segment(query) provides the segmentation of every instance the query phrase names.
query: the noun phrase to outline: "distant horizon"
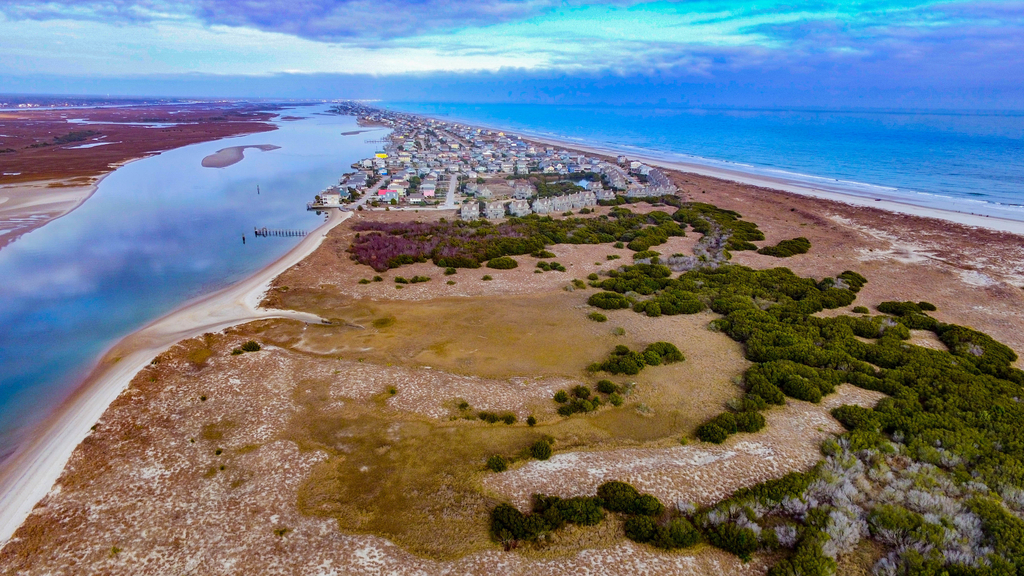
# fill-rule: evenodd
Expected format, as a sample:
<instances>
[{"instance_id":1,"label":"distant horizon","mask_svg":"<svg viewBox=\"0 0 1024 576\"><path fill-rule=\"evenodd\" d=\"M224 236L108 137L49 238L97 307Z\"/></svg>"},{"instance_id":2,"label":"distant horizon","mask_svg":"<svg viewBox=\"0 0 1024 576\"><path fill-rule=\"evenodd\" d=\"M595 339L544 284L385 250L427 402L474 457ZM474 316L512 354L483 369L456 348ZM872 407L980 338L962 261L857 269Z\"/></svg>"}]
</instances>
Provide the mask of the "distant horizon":
<instances>
[{"instance_id":1,"label":"distant horizon","mask_svg":"<svg viewBox=\"0 0 1024 576\"><path fill-rule=\"evenodd\" d=\"M590 107L643 108L649 109L738 111L848 113L941 115L952 114L1011 116L1024 114L1024 106L1013 108L905 108L898 107L789 105L783 104L773 106L735 105L695 105L679 103L632 103L592 102L580 103L556 102L470 101L430 100L393 100L335 97L306 97L202 96L173 96L162 94L58 93L0 92L0 109L10 110L18 108L3 108L6 99L22 99L29 102L33 99L105 100L135 102L139 105L150 105L165 102L181 103L190 101L201 102L233 101L238 102L267 102L322 103L354 101L377 105L382 108L402 104L426 104L470 106L479 105ZM429 115L422 112L401 112L410 114Z\"/></svg>"}]
</instances>

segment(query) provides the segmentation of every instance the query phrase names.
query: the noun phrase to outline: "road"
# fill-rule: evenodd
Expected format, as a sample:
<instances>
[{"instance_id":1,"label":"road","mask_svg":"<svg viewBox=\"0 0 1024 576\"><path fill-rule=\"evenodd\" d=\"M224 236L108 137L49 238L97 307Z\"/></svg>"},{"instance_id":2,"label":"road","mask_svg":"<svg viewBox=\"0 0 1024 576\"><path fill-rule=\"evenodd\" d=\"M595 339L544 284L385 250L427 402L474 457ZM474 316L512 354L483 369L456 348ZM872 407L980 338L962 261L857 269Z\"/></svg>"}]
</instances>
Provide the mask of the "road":
<instances>
[{"instance_id":1,"label":"road","mask_svg":"<svg viewBox=\"0 0 1024 576\"><path fill-rule=\"evenodd\" d=\"M455 192L458 181L457 174L449 174L449 184L445 202L440 208L443 209L453 209L456 207L455 202Z\"/></svg>"}]
</instances>

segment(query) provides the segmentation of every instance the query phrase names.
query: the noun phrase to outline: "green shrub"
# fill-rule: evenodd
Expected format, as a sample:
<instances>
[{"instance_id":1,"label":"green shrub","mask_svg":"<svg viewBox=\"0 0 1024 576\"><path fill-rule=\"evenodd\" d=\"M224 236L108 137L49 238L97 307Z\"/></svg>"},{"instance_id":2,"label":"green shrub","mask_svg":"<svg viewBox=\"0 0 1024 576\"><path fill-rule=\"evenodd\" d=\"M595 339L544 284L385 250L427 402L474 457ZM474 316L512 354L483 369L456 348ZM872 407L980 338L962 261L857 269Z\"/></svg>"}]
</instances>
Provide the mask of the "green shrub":
<instances>
[{"instance_id":1,"label":"green shrub","mask_svg":"<svg viewBox=\"0 0 1024 576\"><path fill-rule=\"evenodd\" d=\"M706 423L697 428L696 436L702 441L719 444L725 441L728 437L729 433L715 423Z\"/></svg>"},{"instance_id":2,"label":"green shrub","mask_svg":"<svg viewBox=\"0 0 1024 576\"><path fill-rule=\"evenodd\" d=\"M395 277L394 282L398 284L409 284L409 280L403 277L399 276Z\"/></svg>"},{"instance_id":3,"label":"green shrub","mask_svg":"<svg viewBox=\"0 0 1024 576\"><path fill-rule=\"evenodd\" d=\"M867 307L863 306L857 306L852 309L853 313L862 314L867 314L869 313L869 309Z\"/></svg>"},{"instance_id":4,"label":"green shrub","mask_svg":"<svg viewBox=\"0 0 1024 576\"><path fill-rule=\"evenodd\" d=\"M606 260L610 261L620 259L620 255L615 254L611 254L606 256Z\"/></svg>"},{"instance_id":5,"label":"green shrub","mask_svg":"<svg viewBox=\"0 0 1024 576\"><path fill-rule=\"evenodd\" d=\"M526 421L528 425L532 427L536 425L537 421L537 420L533 415L529 415Z\"/></svg>"},{"instance_id":6,"label":"green shrub","mask_svg":"<svg viewBox=\"0 0 1024 576\"><path fill-rule=\"evenodd\" d=\"M447 275L452 275L457 274L457 269L453 267L447 267L445 270L444 274Z\"/></svg>"},{"instance_id":7,"label":"green shrub","mask_svg":"<svg viewBox=\"0 0 1024 576\"><path fill-rule=\"evenodd\" d=\"M593 294L589 297L587 303L592 306L606 310L630 308L632 304L628 298L620 294L612 292L601 292Z\"/></svg>"},{"instance_id":8,"label":"green shrub","mask_svg":"<svg viewBox=\"0 0 1024 576\"><path fill-rule=\"evenodd\" d=\"M617 393L610 394L608 399L611 404L616 407L621 406L624 402L622 397Z\"/></svg>"},{"instance_id":9,"label":"green shrub","mask_svg":"<svg viewBox=\"0 0 1024 576\"><path fill-rule=\"evenodd\" d=\"M613 512L632 513L636 501L641 495L634 487L627 483L619 481L610 481L599 486L597 490L597 497L601 499L603 508Z\"/></svg>"},{"instance_id":10,"label":"green shrub","mask_svg":"<svg viewBox=\"0 0 1024 576\"><path fill-rule=\"evenodd\" d=\"M377 275L372 278L373 283L374 282L382 282L383 280L383 278L381 276Z\"/></svg>"},{"instance_id":11,"label":"green shrub","mask_svg":"<svg viewBox=\"0 0 1024 576\"><path fill-rule=\"evenodd\" d=\"M595 312L590 312L587 317L592 320L596 322L603 322L607 321L607 317L601 313Z\"/></svg>"},{"instance_id":12,"label":"green shrub","mask_svg":"<svg viewBox=\"0 0 1024 576\"><path fill-rule=\"evenodd\" d=\"M669 549L687 548L696 545L700 540L700 533L686 518L675 518L670 521L667 527L659 527L653 541L654 545L660 548Z\"/></svg>"},{"instance_id":13,"label":"green shrub","mask_svg":"<svg viewBox=\"0 0 1024 576\"><path fill-rule=\"evenodd\" d=\"M936 311L937 307L933 304L925 301L922 301L918 303L919 308L923 311Z\"/></svg>"},{"instance_id":14,"label":"green shrub","mask_svg":"<svg viewBox=\"0 0 1024 576\"><path fill-rule=\"evenodd\" d=\"M598 392L605 394L610 394L615 393L620 391L620 387L611 381L609 380L600 380L596 386Z\"/></svg>"},{"instance_id":15,"label":"green shrub","mask_svg":"<svg viewBox=\"0 0 1024 576\"><path fill-rule=\"evenodd\" d=\"M369 284L372 282L368 279L363 278L358 281L359 284L364 285Z\"/></svg>"},{"instance_id":16,"label":"green shrub","mask_svg":"<svg viewBox=\"0 0 1024 576\"><path fill-rule=\"evenodd\" d=\"M415 276L411 279L408 281L412 284L421 283L430 281L431 279L430 277L422 276L416 275L418 276Z\"/></svg>"},{"instance_id":17,"label":"green shrub","mask_svg":"<svg viewBox=\"0 0 1024 576\"><path fill-rule=\"evenodd\" d=\"M783 258L808 252L811 246L810 241L804 237L798 237L793 239L780 241L777 245L760 248L756 251L760 254Z\"/></svg>"},{"instance_id":18,"label":"green shrub","mask_svg":"<svg viewBox=\"0 0 1024 576\"><path fill-rule=\"evenodd\" d=\"M572 393L576 398L585 399L589 398L591 394L590 388L582 385L578 385L572 388Z\"/></svg>"},{"instance_id":19,"label":"green shrub","mask_svg":"<svg viewBox=\"0 0 1024 576\"><path fill-rule=\"evenodd\" d=\"M753 553L759 549L760 545L756 534L752 529L738 526L731 523L726 523L709 528L706 533L709 543L736 555L745 562L750 561Z\"/></svg>"},{"instance_id":20,"label":"green shrub","mask_svg":"<svg viewBox=\"0 0 1024 576\"><path fill-rule=\"evenodd\" d=\"M240 346L241 350L245 352L255 352L261 350L261 345L257 342L253 340L249 340Z\"/></svg>"},{"instance_id":21,"label":"green shrub","mask_svg":"<svg viewBox=\"0 0 1024 576\"><path fill-rule=\"evenodd\" d=\"M547 250L542 250L535 251L530 254L532 257L539 258L554 258L555 254Z\"/></svg>"},{"instance_id":22,"label":"green shrub","mask_svg":"<svg viewBox=\"0 0 1024 576\"><path fill-rule=\"evenodd\" d=\"M597 281L601 278L595 273L592 273L587 276L587 280L593 281Z\"/></svg>"},{"instance_id":23,"label":"green shrub","mask_svg":"<svg viewBox=\"0 0 1024 576\"><path fill-rule=\"evenodd\" d=\"M658 527L654 520L648 516L630 516L625 523L625 534L629 539L639 543L646 543L654 539Z\"/></svg>"},{"instance_id":24,"label":"green shrub","mask_svg":"<svg viewBox=\"0 0 1024 576\"><path fill-rule=\"evenodd\" d=\"M560 404L567 402L569 399L568 393L563 390L559 390L554 394L553 399Z\"/></svg>"},{"instance_id":25,"label":"green shrub","mask_svg":"<svg viewBox=\"0 0 1024 576\"><path fill-rule=\"evenodd\" d=\"M498 473L506 471L509 465L508 459L501 455L492 455L487 462L487 468L494 472Z\"/></svg>"},{"instance_id":26,"label":"green shrub","mask_svg":"<svg viewBox=\"0 0 1024 576\"><path fill-rule=\"evenodd\" d=\"M620 249L625 248L625 244L624 243L620 241L621 242L615 242L613 245L614 248Z\"/></svg>"},{"instance_id":27,"label":"green shrub","mask_svg":"<svg viewBox=\"0 0 1024 576\"><path fill-rule=\"evenodd\" d=\"M484 275L482 278L483 281L490 281L494 279L489 275Z\"/></svg>"},{"instance_id":28,"label":"green shrub","mask_svg":"<svg viewBox=\"0 0 1024 576\"><path fill-rule=\"evenodd\" d=\"M550 458L552 454L552 449L550 444L545 440L539 440L530 446L530 453L532 457L538 460L546 460Z\"/></svg>"},{"instance_id":29,"label":"green shrub","mask_svg":"<svg viewBox=\"0 0 1024 576\"><path fill-rule=\"evenodd\" d=\"M502 256L497 258L493 258L486 263L488 268L503 270L513 269L518 267L518 262L513 258L506 256Z\"/></svg>"},{"instance_id":30,"label":"green shrub","mask_svg":"<svg viewBox=\"0 0 1024 576\"><path fill-rule=\"evenodd\" d=\"M735 415L735 420L738 431L752 433L761 430L765 425L765 417L758 412L752 411L744 411Z\"/></svg>"}]
</instances>

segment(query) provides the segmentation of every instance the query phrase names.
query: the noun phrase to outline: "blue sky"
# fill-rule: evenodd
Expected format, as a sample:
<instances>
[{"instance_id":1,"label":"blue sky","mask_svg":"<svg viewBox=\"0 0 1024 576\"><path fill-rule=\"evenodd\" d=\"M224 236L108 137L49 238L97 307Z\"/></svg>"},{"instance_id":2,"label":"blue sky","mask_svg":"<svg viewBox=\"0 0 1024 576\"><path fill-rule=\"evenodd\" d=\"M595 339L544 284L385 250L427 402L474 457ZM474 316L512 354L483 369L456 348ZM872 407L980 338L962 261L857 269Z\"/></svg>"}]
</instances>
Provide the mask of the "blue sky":
<instances>
[{"instance_id":1,"label":"blue sky","mask_svg":"<svg viewBox=\"0 0 1024 576\"><path fill-rule=\"evenodd\" d=\"M382 97L394 100L401 90L411 99L502 100L613 100L750 105L782 103L868 105L1000 107L1024 107L1024 2L824 1L687 1L479 0L471 2L432 0L167 0L49 1L4 0L0 5L0 91L139 93L193 91L200 95L303 95L317 97ZM347 85L353 94L337 93Z\"/></svg>"}]
</instances>

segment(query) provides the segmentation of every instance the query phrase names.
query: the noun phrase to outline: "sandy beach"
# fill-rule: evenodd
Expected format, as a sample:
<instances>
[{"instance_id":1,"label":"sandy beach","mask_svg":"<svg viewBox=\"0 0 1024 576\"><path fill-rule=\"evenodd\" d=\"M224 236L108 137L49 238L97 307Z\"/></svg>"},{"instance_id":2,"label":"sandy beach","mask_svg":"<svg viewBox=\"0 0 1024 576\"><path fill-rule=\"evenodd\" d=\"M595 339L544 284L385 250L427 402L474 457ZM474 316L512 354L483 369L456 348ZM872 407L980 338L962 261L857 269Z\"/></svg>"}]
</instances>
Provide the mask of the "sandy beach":
<instances>
[{"instance_id":1,"label":"sandy beach","mask_svg":"<svg viewBox=\"0 0 1024 576\"><path fill-rule=\"evenodd\" d=\"M526 141L612 158L621 155L653 166L766 188L839 202L853 206L876 208L890 212L943 220L969 226L1024 235L1024 222L1008 219L915 205L881 193L868 197L860 196L843 191L840 187L830 187L824 182L819 186L811 186L801 181L779 177L773 177L690 162L660 158L628 149L584 144L567 140L554 139L520 132ZM472 125L476 127L489 130L499 130L493 127ZM433 117L438 120L448 122L450 118Z\"/></svg>"},{"instance_id":2,"label":"sandy beach","mask_svg":"<svg viewBox=\"0 0 1024 576\"><path fill-rule=\"evenodd\" d=\"M265 145L258 145L236 146L222 149L213 154L204 157L202 161L202 166L210 168L222 168L230 166L239 162L244 159L244 151L249 148L256 149L266 152L281 148L275 145Z\"/></svg>"},{"instance_id":3,"label":"sandy beach","mask_svg":"<svg viewBox=\"0 0 1024 576\"><path fill-rule=\"evenodd\" d=\"M0 186L0 249L27 233L53 220L69 213L81 205L95 192L102 177L95 179L87 178L77 179L49 180Z\"/></svg>"},{"instance_id":4,"label":"sandy beach","mask_svg":"<svg viewBox=\"0 0 1024 576\"><path fill-rule=\"evenodd\" d=\"M37 502L48 493L74 450L89 433L91 427L125 388L136 374L161 352L181 340L254 320L266 318L287 318L314 323L322 322L320 318L311 314L284 310L261 309L257 306L273 279L302 260L316 249L330 230L351 216L351 212L332 211L327 220L286 254L244 281L191 302L155 321L116 344L104 355L90 375L71 398L38 428L33 440L7 461L0 472L0 542L6 542L25 519Z\"/></svg>"}]
</instances>

